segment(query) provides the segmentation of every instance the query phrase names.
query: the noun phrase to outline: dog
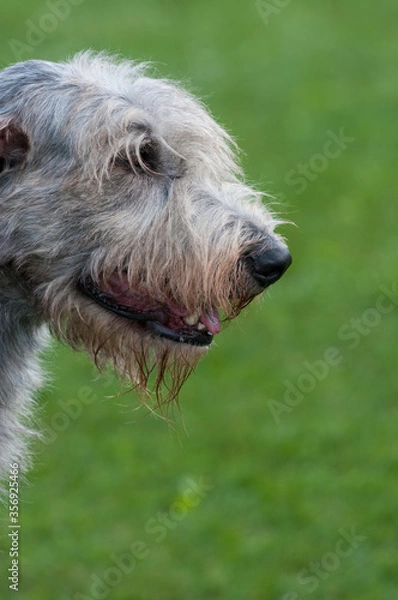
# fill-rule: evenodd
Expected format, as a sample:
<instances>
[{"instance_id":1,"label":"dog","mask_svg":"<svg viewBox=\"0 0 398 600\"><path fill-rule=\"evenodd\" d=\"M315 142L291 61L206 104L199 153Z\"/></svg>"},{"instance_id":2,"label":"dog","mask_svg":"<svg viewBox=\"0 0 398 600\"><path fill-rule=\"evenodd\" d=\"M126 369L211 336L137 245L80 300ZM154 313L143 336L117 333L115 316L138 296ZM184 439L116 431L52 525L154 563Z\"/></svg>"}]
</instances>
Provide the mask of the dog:
<instances>
[{"instance_id":1,"label":"dog","mask_svg":"<svg viewBox=\"0 0 398 600\"><path fill-rule=\"evenodd\" d=\"M275 228L280 222L262 202L262 194L246 184L237 160L237 146L223 128L218 125L201 103L177 83L150 77L145 66L86 51L63 63L30 60L13 65L0 72L0 474L6 475L10 461L25 464L29 418L35 392L42 383L39 354L48 342L49 330L76 350L84 349L100 369L110 362L122 378L128 378L138 393L145 396L149 378L154 372L153 393L159 404L177 398L182 384L221 329L221 321L231 320L257 296L281 277L291 263L290 253Z\"/></svg>"}]
</instances>

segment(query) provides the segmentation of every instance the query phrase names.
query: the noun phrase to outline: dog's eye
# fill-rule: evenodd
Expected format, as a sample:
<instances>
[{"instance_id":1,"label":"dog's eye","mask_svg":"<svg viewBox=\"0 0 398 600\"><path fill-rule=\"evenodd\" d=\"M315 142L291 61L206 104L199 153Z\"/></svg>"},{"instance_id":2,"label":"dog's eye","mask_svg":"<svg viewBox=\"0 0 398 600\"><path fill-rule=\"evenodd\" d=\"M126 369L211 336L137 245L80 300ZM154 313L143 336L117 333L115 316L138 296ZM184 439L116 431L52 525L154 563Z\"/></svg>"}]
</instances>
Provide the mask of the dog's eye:
<instances>
[{"instance_id":1,"label":"dog's eye","mask_svg":"<svg viewBox=\"0 0 398 600\"><path fill-rule=\"evenodd\" d=\"M153 140L149 140L142 143L139 149L139 157L144 165L152 172L156 172L159 165L159 148L157 143Z\"/></svg>"},{"instance_id":2,"label":"dog's eye","mask_svg":"<svg viewBox=\"0 0 398 600\"><path fill-rule=\"evenodd\" d=\"M152 174L159 174L160 170L159 149L157 142L149 138L144 138L139 143L121 151L117 155L114 160L114 165L130 172L132 171L137 174L143 173Z\"/></svg>"}]
</instances>

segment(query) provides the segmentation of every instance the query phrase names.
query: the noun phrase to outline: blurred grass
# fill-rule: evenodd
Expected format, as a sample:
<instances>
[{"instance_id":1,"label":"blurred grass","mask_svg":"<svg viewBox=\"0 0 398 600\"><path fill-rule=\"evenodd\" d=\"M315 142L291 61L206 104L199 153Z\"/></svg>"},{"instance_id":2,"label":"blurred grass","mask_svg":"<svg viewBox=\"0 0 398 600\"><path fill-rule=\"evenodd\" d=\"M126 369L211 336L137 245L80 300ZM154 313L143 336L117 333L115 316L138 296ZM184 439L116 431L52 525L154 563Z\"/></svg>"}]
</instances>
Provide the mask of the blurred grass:
<instances>
[{"instance_id":1,"label":"blurred grass","mask_svg":"<svg viewBox=\"0 0 398 600\"><path fill-rule=\"evenodd\" d=\"M397 568L398 426L396 355L397 310L384 314L352 350L338 331L376 306L381 285L390 286L397 281L396 187L397 133L396 69L398 50L396 40L397 4L392 0L382 0L375 5L361 2L291 2L264 23L254 3L152 1L136 2L84 0L31 52L26 51L21 58L61 59L83 48L108 49L130 57L154 61L162 74L183 79L204 98L214 114L233 132L245 153L244 161L249 177L283 200L282 210L298 227L284 227L294 259L292 269L262 302L226 330L183 390L181 401L187 435L177 415L176 434L162 421L134 412L135 398L108 399L118 389L115 381L98 378L86 359L58 346L48 355L53 382L40 396L42 428L54 432L47 445L37 445L36 466L21 497L21 599L37 600L107 598L114 600L300 600L310 597L331 600L373 600L398 598ZM269 400L283 402L287 382L295 386L306 369L302 363L320 360L329 346L338 347L342 359L277 425L269 409ZM47 3L23 0L2 7L0 65L15 61L9 40L25 42L30 20L36 25L49 10ZM340 132L356 139L299 195L286 181L286 174L322 151L329 131ZM161 542L148 526L183 499L190 478L210 488L180 519L171 519ZM332 570L324 556L334 552L340 529L352 530L366 538ZM132 544L141 539L149 552L119 579L112 556L131 553ZM313 563L320 563L315 593L297 577ZM8 540L2 532L0 539L1 578L5 598ZM87 400L77 418L67 417L64 406L80 397ZM106 588L93 587L93 574L110 581Z\"/></svg>"}]
</instances>

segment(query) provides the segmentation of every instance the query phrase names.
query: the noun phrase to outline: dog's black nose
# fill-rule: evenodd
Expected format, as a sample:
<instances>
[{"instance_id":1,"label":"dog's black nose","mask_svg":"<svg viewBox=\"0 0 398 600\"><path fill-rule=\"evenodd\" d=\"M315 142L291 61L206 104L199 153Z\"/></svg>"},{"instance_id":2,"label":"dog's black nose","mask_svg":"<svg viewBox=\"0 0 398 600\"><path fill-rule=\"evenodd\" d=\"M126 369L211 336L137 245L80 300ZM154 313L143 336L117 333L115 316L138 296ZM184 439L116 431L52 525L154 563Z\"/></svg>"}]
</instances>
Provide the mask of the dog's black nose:
<instances>
[{"instance_id":1,"label":"dog's black nose","mask_svg":"<svg viewBox=\"0 0 398 600\"><path fill-rule=\"evenodd\" d=\"M287 248L283 245L279 245L261 252L255 252L247 257L250 269L253 276L258 284L265 288L279 280L291 264L292 258Z\"/></svg>"}]
</instances>

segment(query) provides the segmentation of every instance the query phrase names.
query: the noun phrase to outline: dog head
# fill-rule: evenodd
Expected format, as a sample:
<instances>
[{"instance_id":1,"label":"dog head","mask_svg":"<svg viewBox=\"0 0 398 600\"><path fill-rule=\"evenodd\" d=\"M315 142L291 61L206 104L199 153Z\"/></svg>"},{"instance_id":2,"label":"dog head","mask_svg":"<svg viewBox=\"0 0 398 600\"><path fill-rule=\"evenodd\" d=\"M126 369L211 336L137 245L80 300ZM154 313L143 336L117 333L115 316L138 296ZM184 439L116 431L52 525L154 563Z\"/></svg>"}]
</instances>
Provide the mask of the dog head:
<instances>
[{"instance_id":1,"label":"dog head","mask_svg":"<svg viewBox=\"0 0 398 600\"><path fill-rule=\"evenodd\" d=\"M274 230L279 222L263 203L262 194L247 185L236 159L236 145L197 100L174 82L147 77L144 67L83 53L63 65L33 60L18 64L0 73L0 193L2 229L0 236L0 261L13 271L36 313L50 322L55 333L76 348L85 348L100 367L110 359L122 376L129 376L135 387L145 391L151 373L156 370L155 387L159 400L164 382L168 399L177 395L183 381L220 331L222 320L234 319L245 306L283 275L292 260L285 244Z\"/></svg>"}]
</instances>

